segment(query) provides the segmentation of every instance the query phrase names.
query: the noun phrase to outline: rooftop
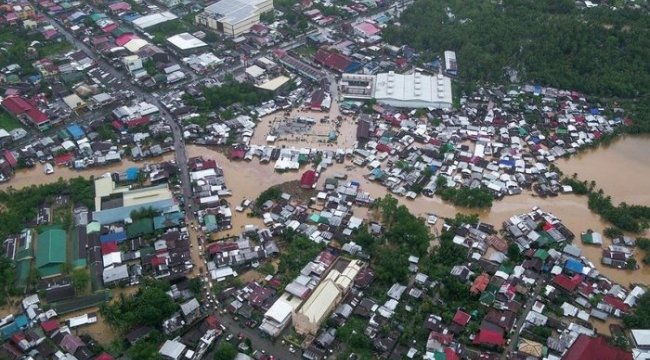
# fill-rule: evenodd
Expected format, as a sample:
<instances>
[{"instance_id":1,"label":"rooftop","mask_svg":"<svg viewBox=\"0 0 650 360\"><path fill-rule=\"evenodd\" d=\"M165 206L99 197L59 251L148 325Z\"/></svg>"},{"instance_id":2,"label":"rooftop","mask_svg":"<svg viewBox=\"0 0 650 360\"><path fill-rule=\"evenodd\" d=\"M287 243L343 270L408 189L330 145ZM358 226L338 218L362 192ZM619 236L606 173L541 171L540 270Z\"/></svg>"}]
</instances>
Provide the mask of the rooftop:
<instances>
[{"instance_id":1,"label":"rooftop","mask_svg":"<svg viewBox=\"0 0 650 360\"><path fill-rule=\"evenodd\" d=\"M168 38L167 41L177 48L181 50L187 50L194 49L202 47L209 45L192 35L188 33L181 33Z\"/></svg>"}]
</instances>

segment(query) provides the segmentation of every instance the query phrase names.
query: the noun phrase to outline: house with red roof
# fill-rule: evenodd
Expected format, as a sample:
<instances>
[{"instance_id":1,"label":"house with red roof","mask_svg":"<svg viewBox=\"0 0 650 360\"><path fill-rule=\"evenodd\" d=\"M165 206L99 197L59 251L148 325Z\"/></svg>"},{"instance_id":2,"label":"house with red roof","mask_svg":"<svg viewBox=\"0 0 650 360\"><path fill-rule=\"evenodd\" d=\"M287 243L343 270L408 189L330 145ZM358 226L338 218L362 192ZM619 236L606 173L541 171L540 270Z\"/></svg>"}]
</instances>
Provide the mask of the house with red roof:
<instances>
[{"instance_id":1,"label":"house with red roof","mask_svg":"<svg viewBox=\"0 0 650 360\"><path fill-rule=\"evenodd\" d=\"M593 338L581 333L565 354L562 360L632 360L633 358L632 353L613 346L608 343L605 337L599 336Z\"/></svg>"},{"instance_id":2,"label":"house with red roof","mask_svg":"<svg viewBox=\"0 0 650 360\"><path fill-rule=\"evenodd\" d=\"M471 319L471 316L465 312L459 309L455 314L452 320L453 323L459 325L459 326L464 327L468 324Z\"/></svg>"},{"instance_id":3,"label":"house with red roof","mask_svg":"<svg viewBox=\"0 0 650 360\"><path fill-rule=\"evenodd\" d=\"M325 49L321 48L316 53L314 56L314 61L330 69L343 73L355 72L361 66L348 57L342 54L334 52L329 51Z\"/></svg>"},{"instance_id":4,"label":"house with red roof","mask_svg":"<svg viewBox=\"0 0 650 360\"><path fill-rule=\"evenodd\" d=\"M54 319L51 319L42 323L41 322L41 327L44 332L46 335L51 337L55 332L59 330L59 326L58 322Z\"/></svg>"},{"instance_id":5,"label":"house with red roof","mask_svg":"<svg viewBox=\"0 0 650 360\"><path fill-rule=\"evenodd\" d=\"M117 2L109 4L108 7L111 12L115 14L126 12L131 10L131 6L129 3L122 1L118 2Z\"/></svg>"},{"instance_id":6,"label":"house with red roof","mask_svg":"<svg viewBox=\"0 0 650 360\"><path fill-rule=\"evenodd\" d=\"M553 279L553 284L566 291L570 293L575 291L580 283L582 282L582 276L578 274L574 275L575 276L570 277L565 274L558 274Z\"/></svg>"},{"instance_id":7,"label":"house with red roof","mask_svg":"<svg viewBox=\"0 0 650 360\"><path fill-rule=\"evenodd\" d=\"M490 277L487 273L483 273L477 277L472 284L470 289L470 293L474 295L480 294L481 293L485 291L490 281Z\"/></svg>"},{"instance_id":8,"label":"house with red roof","mask_svg":"<svg viewBox=\"0 0 650 360\"><path fill-rule=\"evenodd\" d=\"M114 360L114 358L109 354L105 352L104 352L98 356L95 360Z\"/></svg>"},{"instance_id":9,"label":"house with red roof","mask_svg":"<svg viewBox=\"0 0 650 360\"><path fill-rule=\"evenodd\" d=\"M307 189L313 188L317 181L316 171L312 170L308 170L301 176L300 185L301 187Z\"/></svg>"},{"instance_id":10,"label":"house with red roof","mask_svg":"<svg viewBox=\"0 0 650 360\"><path fill-rule=\"evenodd\" d=\"M497 348L504 346L505 342L504 336L502 331L492 330L494 329L481 328L478 333L473 340L473 344L477 345Z\"/></svg>"},{"instance_id":11,"label":"house with red roof","mask_svg":"<svg viewBox=\"0 0 650 360\"><path fill-rule=\"evenodd\" d=\"M9 164L12 168L15 168L17 164L17 161L15 157L11 151L9 150L5 150L3 154L3 155L5 159Z\"/></svg>"},{"instance_id":12,"label":"house with red roof","mask_svg":"<svg viewBox=\"0 0 650 360\"><path fill-rule=\"evenodd\" d=\"M49 117L40 110L33 104L26 100L18 96L9 96L4 99L1 104L6 110L15 116L20 119L24 119L31 122L40 130L46 130L49 126Z\"/></svg>"}]
</instances>

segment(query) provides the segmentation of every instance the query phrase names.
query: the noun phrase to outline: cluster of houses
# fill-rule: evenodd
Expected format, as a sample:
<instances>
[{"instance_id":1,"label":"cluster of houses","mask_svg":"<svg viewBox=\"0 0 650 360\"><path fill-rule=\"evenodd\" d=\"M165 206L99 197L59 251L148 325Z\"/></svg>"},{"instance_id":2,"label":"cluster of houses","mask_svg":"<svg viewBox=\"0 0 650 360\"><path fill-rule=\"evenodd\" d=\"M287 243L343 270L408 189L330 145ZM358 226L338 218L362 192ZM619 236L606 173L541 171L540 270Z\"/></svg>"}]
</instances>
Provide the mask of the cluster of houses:
<instances>
[{"instance_id":1,"label":"cluster of houses","mask_svg":"<svg viewBox=\"0 0 650 360\"><path fill-rule=\"evenodd\" d=\"M10 360L16 360L28 358L57 359L71 358L89 360L110 360L115 359L106 352L96 355L94 347L95 340L87 336L77 336L74 330L77 326L92 323L97 319L96 314L90 313L70 319L63 323L56 311L52 309L46 310L36 294L25 297L21 302L19 309L16 313L10 314L0 320L0 332L3 343L0 349L0 358Z\"/></svg>"}]
</instances>

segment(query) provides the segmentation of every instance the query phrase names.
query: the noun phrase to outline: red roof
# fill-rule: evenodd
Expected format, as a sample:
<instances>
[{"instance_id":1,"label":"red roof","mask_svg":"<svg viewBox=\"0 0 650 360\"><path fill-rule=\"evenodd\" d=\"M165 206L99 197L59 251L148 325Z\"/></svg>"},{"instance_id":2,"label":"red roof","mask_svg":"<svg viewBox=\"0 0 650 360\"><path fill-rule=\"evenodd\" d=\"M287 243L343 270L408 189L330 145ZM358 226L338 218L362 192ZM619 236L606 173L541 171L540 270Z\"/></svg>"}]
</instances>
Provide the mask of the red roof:
<instances>
[{"instance_id":1,"label":"red roof","mask_svg":"<svg viewBox=\"0 0 650 360\"><path fill-rule=\"evenodd\" d=\"M456 352L451 348L448 347L444 349L445 356L445 360L459 360L460 358Z\"/></svg>"},{"instance_id":2,"label":"red roof","mask_svg":"<svg viewBox=\"0 0 650 360\"><path fill-rule=\"evenodd\" d=\"M18 332L11 336L11 340L16 344L19 344L21 341L26 339L25 334L21 332Z\"/></svg>"},{"instance_id":3,"label":"red roof","mask_svg":"<svg viewBox=\"0 0 650 360\"><path fill-rule=\"evenodd\" d=\"M131 9L131 5L125 2L121 1L122 2L118 2L110 4L108 6L111 11L126 11Z\"/></svg>"},{"instance_id":4,"label":"red roof","mask_svg":"<svg viewBox=\"0 0 650 360\"><path fill-rule=\"evenodd\" d=\"M55 157L55 164L58 166L62 166L66 165L71 161L73 160L73 154L71 153L65 153L61 155Z\"/></svg>"},{"instance_id":5,"label":"red roof","mask_svg":"<svg viewBox=\"0 0 650 360\"><path fill-rule=\"evenodd\" d=\"M219 322L215 315L211 315L206 318L206 322L209 327L213 329L217 329L219 325Z\"/></svg>"},{"instance_id":6,"label":"red roof","mask_svg":"<svg viewBox=\"0 0 650 360\"><path fill-rule=\"evenodd\" d=\"M130 33L125 33L125 34L118 36L115 40L115 44L118 46L123 46L130 41L134 39L138 39L139 38L137 35Z\"/></svg>"},{"instance_id":7,"label":"red roof","mask_svg":"<svg viewBox=\"0 0 650 360\"><path fill-rule=\"evenodd\" d=\"M41 323L41 326L44 332L49 333L59 329L59 325L57 321L53 319L45 322Z\"/></svg>"},{"instance_id":8,"label":"red roof","mask_svg":"<svg viewBox=\"0 0 650 360\"><path fill-rule=\"evenodd\" d=\"M101 249L102 255L110 254L111 253L119 251L117 250L119 249L116 241L110 241L112 242L108 242L101 244Z\"/></svg>"},{"instance_id":9,"label":"red roof","mask_svg":"<svg viewBox=\"0 0 650 360\"><path fill-rule=\"evenodd\" d=\"M623 312L625 312L629 311L629 305L625 303L624 302L624 301L610 294L604 296L603 301L606 303Z\"/></svg>"},{"instance_id":10,"label":"red roof","mask_svg":"<svg viewBox=\"0 0 650 360\"><path fill-rule=\"evenodd\" d=\"M497 331L485 329L480 329L478 334L473 341L473 345L486 345L499 346L499 347L503 346L505 342L502 331Z\"/></svg>"},{"instance_id":11,"label":"red roof","mask_svg":"<svg viewBox=\"0 0 650 360\"><path fill-rule=\"evenodd\" d=\"M452 322L461 326L466 326L469 322L471 318L471 316L463 311L461 310L457 310L457 311L453 318Z\"/></svg>"},{"instance_id":12,"label":"red roof","mask_svg":"<svg viewBox=\"0 0 650 360\"><path fill-rule=\"evenodd\" d=\"M314 170L308 170L301 176L300 185L304 188L311 188L317 181L316 174Z\"/></svg>"},{"instance_id":13,"label":"red roof","mask_svg":"<svg viewBox=\"0 0 650 360\"><path fill-rule=\"evenodd\" d=\"M324 49L319 49L314 56L314 60L318 63L320 63L330 68L338 71L343 72L352 64L352 60L347 57L343 55L338 53L330 52Z\"/></svg>"},{"instance_id":14,"label":"red roof","mask_svg":"<svg viewBox=\"0 0 650 360\"><path fill-rule=\"evenodd\" d=\"M112 124L113 128L119 131L121 131L123 128L123 124L117 120L113 120L111 124Z\"/></svg>"},{"instance_id":15,"label":"red roof","mask_svg":"<svg viewBox=\"0 0 650 360\"><path fill-rule=\"evenodd\" d=\"M577 274L572 277L570 277L564 274L559 274L554 277L553 283L565 290L571 292L575 291L578 286L582 281L582 277Z\"/></svg>"},{"instance_id":16,"label":"red roof","mask_svg":"<svg viewBox=\"0 0 650 360\"><path fill-rule=\"evenodd\" d=\"M16 96L11 96L6 98L2 102L2 106L6 108L10 112L15 115L21 114L34 107L24 99L20 97Z\"/></svg>"},{"instance_id":17,"label":"red roof","mask_svg":"<svg viewBox=\"0 0 650 360\"><path fill-rule=\"evenodd\" d=\"M150 120L148 116L144 116L129 120L126 121L126 126L130 128L134 127L143 126L149 124Z\"/></svg>"},{"instance_id":18,"label":"red roof","mask_svg":"<svg viewBox=\"0 0 650 360\"><path fill-rule=\"evenodd\" d=\"M2 105L10 112L15 115L26 114L34 123L38 125L48 120L47 115L42 112L33 105L24 99L20 97L16 96L11 96L3 99Z\"/></svg>"},{"instance_id":19,"label":"red roof","mask_svg":"<svg viewBox=\"0 0 650 360\"><path fill-rule=\"evenodd\" d=\"M102 31L106 33L109 33L118 28L120 26L116 23L112 23L102 28Z\"/></svg>"},{"instance_id":20,"label":"red roof","mask_svg":"<svg viewBox=\"0 0 650 360\"><path fill-rule=\"evenodd\" d=\"M114 358L110 355L107 353L105 352L101 354L95 359L98 360L114 360Z\"/></svg>"},{"instance_id":21,"label":"red roof","mask_svg":"<svg viewBox=\"0 0 650 360\"><path fill-rule=\"evenodd\" d=\"M621 349L608 344L605 338L601 336L594 338L581 334L565 354L562 360L633 360L632 354Z\"/></svg>"},{"instance_id":22,"label":"red roof","mask_svg":"<svg viewBox=\"0 0 650 360\"><path fill-rule=\"evenodd\" d=\"M15 167L17 163L17 161L14 156L12 152L9 150L5 150L4 153L4 157L9 164L13 167Z\"/></svg>"},{"instance_id":23,"label":"red roof","mask_svg":"<svg viewBox=\"0 0 650 360\"><path fill-rule=\"evenodd\" d=\"M232 149L230 153L230 158L233 159L244 159L245 155L245 150L243 149Z\"/></svg>"},{"instance_id":24,"label":"red roof","mask_svg":"<svg viewBox=\"0 0 650 360\"><path fill-rule=\"evenodd\" d=\"M376 146L376 150L380 152L382 152L389 153L391 150L390 146L389 146L385 144L379 144Z\"/></svg>"},{"instance_id":25,"label":"red roof","mask_svg":"<svg viewBox=\"0 0 650 360\"><path fill-rule=\"evenodd\" d=\"M234 242L229 242L231 243L219 243L211 245L208 249L209 255L213 255L218 253L227 252L239 249L238 244Z\"/></svg>"}]
</instances>

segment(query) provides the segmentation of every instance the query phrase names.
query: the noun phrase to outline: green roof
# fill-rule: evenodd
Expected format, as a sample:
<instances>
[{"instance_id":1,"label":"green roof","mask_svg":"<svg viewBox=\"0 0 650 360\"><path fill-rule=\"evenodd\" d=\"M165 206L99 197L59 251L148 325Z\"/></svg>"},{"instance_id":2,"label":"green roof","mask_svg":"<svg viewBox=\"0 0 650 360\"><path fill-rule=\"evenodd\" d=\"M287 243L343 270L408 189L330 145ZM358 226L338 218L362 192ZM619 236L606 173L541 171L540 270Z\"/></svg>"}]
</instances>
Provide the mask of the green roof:
<instances>
[{"instance_id":1,"label":"green roof","mask_svg":"<svg viewBox=\"0 0 650 360\"><path fill-rule=\"evenodd\" d=\"M56 227L51 227L39 234L36 249L36 266L41 276L46 277L60 274L61 270L61 265L66 262L66 250L67 244L65 231Z\"/></svg>"},{"instance_id":2,"label":"green roof","mask_svg":"<svg viewBox=\"0 0 650 360\"><path fill-rule=\"evenodd\" d=\"M206 216L205 215L204 220L205 224L207 225L211 224L216 225L217 221L216 217L214 214L210 214Z\"/></svg>"},{"instance_id":3,"label":"green roof","mask_svg":"<svg viewBox=\"0 0 650 360\"><path fill-rule=\"evenodd\" d=\"M96 233L100 232L101 230L101 224L98 222L91 222L86 226L86 230L87 234Z\"/></svg>"},{"instance_id":4,"label":"green roof","mask_svg":"<svg viewBox=\"0 0 650 360\"><path fill-rule=\"evenodd\" d=\"M501 265L498 270L503 272L507 274L512 274L514 267L512 266L508 266L505 264L501 264Z\"/></svg>"},{"instance_id":5,"label":"green roof","mask_svg":"<svg viewBox=\"0 0 650 360\"><path fill-rule=\"evenodd\" d=\"M546 261L546 260L549 256L549 252L544 249L539 249L535 252L534 256L542 260L542 261Z\"/></svg>"},{"instance_id":6,"label":"green roof","mask_svg":"<svg viewBox=\"0 0 650 360\"><path fill-rule=\"evenodd\" d=\"M105 14L101 13L94 13L90 15L90 19L95 22L97 22L99 20L108 17Z\"/></svg>"},{"instance_id":7,"label":"green roof","mask_svg":"<svg viewBox=\"0 0 650 360\"><path fill-rule=\"evenodd\" d=\"M81 268L82 269L86 267L87 263L86 259L77 259L72 262L73 269L77 269Z\"/></svg>"},{"instance_id":8,"label":"green roof","mask_svg":"<svg viewBox=\"0 0 650 360\"><path fill-rule=\"evenodd\" d=\"M50 228L39 234L37 245L36 258L36 264L38 268L54 263L61 264L66 262L66 232L59 228Z\"/></svg>"},{"instance_id":9,"label":"green roof","mask_svg":"<svg viewBox=\"0 0 650 360\"><path fill-rule=\"evenodd\" d=\"M153 222L151 218L141 219L136 221L131 224L127 225L127 238L130 239L147 234L153 233Z\"/></svg>"}]
</instances>

